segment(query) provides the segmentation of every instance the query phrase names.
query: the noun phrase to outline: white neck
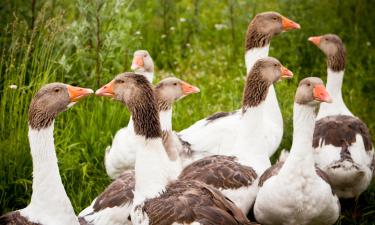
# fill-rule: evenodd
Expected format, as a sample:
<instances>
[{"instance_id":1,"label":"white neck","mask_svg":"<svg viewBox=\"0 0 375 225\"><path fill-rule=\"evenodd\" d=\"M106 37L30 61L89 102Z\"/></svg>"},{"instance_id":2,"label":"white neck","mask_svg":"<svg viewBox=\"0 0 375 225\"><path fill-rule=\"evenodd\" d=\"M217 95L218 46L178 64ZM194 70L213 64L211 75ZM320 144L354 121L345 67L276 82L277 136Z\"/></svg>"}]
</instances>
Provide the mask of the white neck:
<instances>
[{"instance_id":1,"label":"white neck","mask_svg":"<svg viewBox=\"0 0 375 225\"><path fill-rule=\"evenodd\" d=\"M22 214L27 216L32 220L40 219L40 221L49 222L54 221L55 224L79 224L70 201L66 193L60 177L54 143L53 132L54 127L53 124L49 127L40 130L36 130L29 127L29 139L33 164L33 186L32 184L33 192L29 206L22 211Z\"/></svg>"},{"instance_id":2,"label":"white neck","mask_svg":"<svg viewBox=\"0 0 375 225\"><path fill-rule=\"evenodd\" d=\"M172 108L170 109L165 111L161 111L159 112L159 116L161 128L162 131L172 131Z\"/></svg>"},{"instance_id":3,"label":"white neck","mask_svg":"<svg viewBox=\"0 0 375 225\"><path fill-rule=\"evenodd\" d=\"M177 178L179 169L178 164L170 161L164 147L162 143L162 139L160 138L147 139L143 136L138 135L135 137L141 139L136 143L142 143L138 147L136 154L135 171L135 176L136 180L134 196L134 206L138 205L147 199L156 197L164 190L166 185L171 181Z\"/></svg>"},{"instance_id":4,"label":"white neck","mask_svg":"<svg viewBox=\"0 0 375 225\"><path fill-rule=\"evenodd\" d=\"M299 167L302 166L306 168L314 169L314 165L313 152L312 142L315 125L315 121L316 117L315 112L315 107L310 105L302 105L294 102L293 123L293 140L291 149L290 154L287 159L282 170L293 171L295 167Z\"/></svg>"},{"instance_id":5,"label":"white neck","mask_svg":"<svg viewBox=\"0 0 375 225\"><path fill-rule=\"evenodd\" d=\"M154 72L149 72L142 70L138 70L140 71L134 71L138 74L140 74L146 77L146 78L152 85L154 77Z\"/></svg>"},{"instance_id":6,"label":"white neck","mask_svg":"<svg viewBox=\"0 0 375 225\"><path fill-rule=\"evenodd\" d=\"M246 71L247 75L252 68L257 60L267 57L269 53L269 50L270 44L260 48L254 48L247 50L245 54Z\"/></svg>"},{"instance_id":7,"label":"white neck","mask_svg":"<svg viewBox=\"0 0 375 225\"><path fill-rule=\"evenodd\" d=\"M331 70L329 67L327 70L328 77L327 75L327 85L326 85L328 93L329 93L332 99L332 103L322 103L320 107L319 113L317 119L319 119L326 116L333 115L341 114L344 115L351 115L352 117L352 114L346 106L343 100L342 95L342 86L344 75L344 71L345 70L336 72Z\"/></svg>"},{"instance_id":8,"label":"white neck","mask_svg":"<svg viewBox=\"0 0 375 225\"><path fill-rule=\"evenodd\" d=\"M267 132L264 128L264 114L266 105L264 101L257 106L248 108L242 116L240 124L237 130L238 134L234 143L233 148L232 155L236 156L241 164L252 167L258 174L262 174L271 164L268 156L268 152L265 150L264 143L264 139L258 138Z\"/></svg>"}]
</instances>

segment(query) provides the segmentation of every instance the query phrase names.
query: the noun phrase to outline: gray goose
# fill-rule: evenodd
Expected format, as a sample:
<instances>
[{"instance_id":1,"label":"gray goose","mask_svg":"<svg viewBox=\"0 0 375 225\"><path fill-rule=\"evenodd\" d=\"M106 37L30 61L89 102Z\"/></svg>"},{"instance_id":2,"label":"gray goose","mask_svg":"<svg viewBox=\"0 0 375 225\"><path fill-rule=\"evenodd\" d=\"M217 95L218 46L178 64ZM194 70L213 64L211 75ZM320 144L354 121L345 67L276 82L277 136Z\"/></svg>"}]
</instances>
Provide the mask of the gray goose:
<instances>
[{"instance_id":1,"label":"gray goose","mask_svg":"<svg viewBox=\"0 0 375 225\"><path fill-rule=\"evenodd\" d=\"M142 76L137 75L133 73L125 73L117 76L108 84L97 90L96 95L102 95L109 96L125 104L132 113L134 122L134 129L138 139L143 142L143 147L137 148L137 153L135 167L135 175L136 179L132 213L131 214L133 224L161 224L165 225L170 224L250 224L245 215L229 200L224 197L218 190L198 181L190 181L176 180L178 173L175 164L171 162L163 145L155 95L148 81Z\"/></svg>"},{"instance_id":2,"label":"gray goose","mask_svg":"<svg viewBox=\"0 0 375 225\"><path fill-rule=\"evenodd\" d=\"M78 219L74 212L73 208L62 183L58 167L57 158L55 150L53 134L54 126L54 122L57 115L66 110L77 102L81 98L92 93L91 89L76 87L61 83L52 83L44 86L36 93L31 102L29 109L29 131L28 133L33 164L33 175L32 196L29 204L26 208L6 214L0 217L0 224L5 225L59 225L74 224L79 225Z\"/></svg>"},{"instance_id":3,"label":"gray goose","mask_svg":"<svg viewBox=\"0 0 375 225\"><path fill-rule=\"evenodd\" d=\"M349 198L358 197L370 184L374 174L375 162L375 154L368 127L358 118L353 115L346 106L343 100L341 91L344 75L346 56L344 45L341 39L337 35L327 34L322 36L310 37L309 40L322 50L327 57L327 89L333 100L332 104L328 104L322 103L317 118L313 141L315 160L318 166L327 173L331 180L335 192L341 198Z\"/></svg>"}]
</instances>

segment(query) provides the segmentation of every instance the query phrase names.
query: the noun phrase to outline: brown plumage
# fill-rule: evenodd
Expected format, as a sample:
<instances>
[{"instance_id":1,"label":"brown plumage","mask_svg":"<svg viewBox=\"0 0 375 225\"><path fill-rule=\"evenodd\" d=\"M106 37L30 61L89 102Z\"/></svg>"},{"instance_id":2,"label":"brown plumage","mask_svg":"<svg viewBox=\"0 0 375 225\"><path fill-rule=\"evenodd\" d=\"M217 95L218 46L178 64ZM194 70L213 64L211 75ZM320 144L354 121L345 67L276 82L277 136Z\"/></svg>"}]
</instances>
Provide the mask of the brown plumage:
<instances>
[{"instance_id":1,"label":"brown plumage","mask_svg":"<svg viewBox=\"0 0 375 225\"><path fill-rule=\"evenodd\" d=\"M218 112L206 118L207 122L208 125L209 123L218 119L221 118L232 115L236 113L236 111L232 111L234 112Z\"/></svg>"},{"instance_id":2,"label":"brown plumage","mask_svg":"<svg viewBox=\"0 0 375 225\"><path fill-rule=\"evenodd\" d=\"M209 156L202 159L196 161L188 165L181 173L179 177L180 180L197 180L213 186L213 187L221 189L237 189L241 187L247 187L251 185L256 180L257 176L256 172L250 167L241 165L236 161L236 157L215 155L213 156Z\"/></svg>"},{"instance_id":3,"label":"brown plumage","mask_svg":"<svg viewBox=\"0 0 375 225\"><path fill-rule=\"evenodd\" d=\"M213 224L218 225L227 225L250 224L249 220L246 217L230 200L226 198L216 189L197 181L176 181L167 186L165 192L158 197L145 201L143 209L148 215L150 225L172 225L173 223L188 224L195 221L205 225L209 225Z\"/></svg>"},{"instance_id":4,"label":"brown plumage","mask_svg":"<svg viewBox=\"0 0 375 225\"><path fill-rule=\"evenodd\" d=\"M325 145L331 145L342 148L341 153L341 160L346 159L351 160L350 152L348 151L348 147L352 145L356 140L356 135L359 134L363 138L364 146L366 151L371 151L372 147L372 143L370 134L368 129L366 125L359 119L351 116L343 115L337 115L333 116L328 116L321 119L316 122L314 133L313 142L313 147L316 148Z\"/></svg>"},{"instance_id":5,"label":"brown plumage","mask_svg":"<svg viewBox=\"0 0 375 225\"><path fill-rule=\"evenodd\" d=\"M26 218L21 215L20 212L16 211L14 211L6 214L0 217L0 225L42 225L39 223L35 223L31 222Z\"/></svg>"},{"instance_id":6,"label":"brown plumage","mask_svg":"<svg viewBox=\"0 0 375 225\"><path fill-rule=\"evenodd\" d=\"M335 44L337 48L335 53L333 54L327 54L327 63L328 67L334 71L341 71L345 69L346 59L346 53L344 45L342 41L337 35L329 34L328 35L324 35L323 38L325 38L330 42Z\"/></svg>"},{"instance_id":7,"label":"brown plumage","mask_svg":"<svg viewBox=\"0 0 375 225\"><path fill-rule=\"evenodd\" d=\"M259 187L262 187L265 182L270 178L278 174L284 164L284 161L281 161L276 163L265 171L261 176L259 179ZM330 179L329 178L325 172L316 166L315 165L315 170L317 175L327 183L330 185L331 185Z\"/></svg>"},{"instance_id":8,"label":"brown plumage","mask_svg":"<svg viewBox=\"0 0 375 225\"><path fill-rule=\"evenodd\" d=\"M245 112L248 107L253 107L257 106L263 101L264 101L267 96L268 91L270 84L270 83L263 79L260 74L261 64L259 59L258 61L254 66L247 77L247 78L244 89L243 96L242 104L243 106L243 112L244 110Z\"/></svg>"},{"instance_id":9,"label":"brown plumage","mask_svg":"<svg viewBox=\"0 0 375 225\"><path fill-rule=\"evenodd\" d=\"M133 195L135 184L135 177L134 170L128 170L123 173L106 188L104 192L101 193L96 200L93 206L94 212L102 210L106 208L110 208L118 206L122 206L126 204L131 204L133 200L134 194Z\"/></svg>"}]
</instances>

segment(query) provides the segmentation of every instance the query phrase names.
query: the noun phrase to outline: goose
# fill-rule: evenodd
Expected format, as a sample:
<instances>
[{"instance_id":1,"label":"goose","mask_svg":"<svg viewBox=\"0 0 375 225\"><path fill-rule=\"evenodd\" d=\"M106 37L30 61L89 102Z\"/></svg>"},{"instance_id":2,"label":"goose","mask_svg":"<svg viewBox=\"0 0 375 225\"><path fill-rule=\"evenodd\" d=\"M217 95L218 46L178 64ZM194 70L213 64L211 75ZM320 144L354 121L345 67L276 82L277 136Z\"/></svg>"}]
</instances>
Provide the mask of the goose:
<instances>
[{"instance_id":1,"label":"goose","mask_svg":"<svg viewBox=\"0 0 375 225\"><path fill-rule=\"evenodd\" d=\"M132 114L134 122L134 130L138 139L142 145L137 148L135 167L135 187L131 219L133 224L154 225L161 224L165 225L180 224L224 224L228 225L235 224L250 224L245 215L229 200L224 197L217 189L198 181L188 181L176 180L178 174L174 164L170 160L163 145L162 136L159 119L157 112L157 104L155 99L155 95L148 81L142 76L132 73L125 73L117 76L109 83L96 91L97 95L109 96L125 104Z\"/></svg>"},{"instance_id":2,"label":"goose","mask_svg":"<svg viewBox=\"0 0 375 225\"><path fill-rule=\"evenodd\" d=\"M214 154L229 155L232 144L232 140L235 139L237 129L236 125L241 116L241 109L231 112L219 112L197 122L188 128L179 132L180 138L191 145L191 147L198 153L207 154L207 152ZM293 29L300 29L300 25L285 17L275 12L266 12L256 15L249 25L246 35L245 54L246 70L248 74L257 60L268 56L271 39L279 33ZM276 151L281 141L283 130L283 124L282 115L278 103L273 85L270 86L266 101L266 109L264 113L269 119L263 125L264 129L268 130L267 136L258 138L263 138L266 144L264 147L268 152L270 157Z\"/></svg>"},{"instance_id":3,"label":"goose","mask_svg":"<svg viewBox=\"0 0 375 225\"><path fill-rule=\"evenodd\" d=\"M313 142L315 160L318 166L327 173L331 180L335 193L341 198L349 198L358 197L370 184L374 173L375 163L374 149L368 127L358 118L351 113L343 101L341 89L344 76L345 64L345 50L342 40L336 35L328 34L322 36L310 37L309 40L321 49L327 57L327 89L332 96L333 104L328 104L322 103L317 118L314 135Z\"/></svg>"},{"instance_id":4,"label":"goose","mask_svg":"<svg viewBox=\"0 0 375 225\"><path fill-rule=\"evenodd\" d=\"M114 179L121 175L123 171L134 168L135 158L135 147L138 144L133 137L135 136L133 126L132 117L130 117L128 125L116 132L112 142L112 145L107 147L105 153L104 162L106 170L108 176ZM146 77L151 84L154 77L154 64L152 59L149 53L145 50L138 50L134 52L134 56L132 62L131 68L133 71Z\"/></svg>"},{"instance_id":5,"label":"goose","mask_svg":"<svg viewBox=\"0 0 375 225\"><path fill-rule=\"evenodd\" d=\"M258 178L265 170L271 166L267 151L265 151L264 139L259 139L268 132L263 126L267 119L264 115L264 111L266 106L266 101L271 85L283 78L291 78L293 74L280 63L277 59L271 57L267 57L257 61L248 75L246 81L243 94L243 105L241 113L241 118L236 126L240 133L232 143L232 153L228 156L216 155L205 157L185 167L178 178L186 180L192 179L201 181L214 187L220 190L225 196L229 198L241 209L243 213L247 214L254 202L258 189ZM251 118L257 118L255 121Z\"/></svg>"},{"instance_id":6,"label":"goose","mask_svg":"<svg viewBox=\"0 0 375 225\"><path fill-rule=\"evenodd\" d=\"M109 224L114 225L131 225L130 214L130 210L132 209L133 195L135 183L135 177L134 170L126 170L107 187L98 197L94 199L90 206L84 209L79 215L79 219L89 225L105 225ZM172 109L173 103L186 96L201 91L196 87L186 82L174 77L168 77L159 82L154 89L159 113L159 117L162 133L163 144L171 161L173 161L180 165L178 168L181 168L181 164L180 155L185 155L183 148L178 139L175 135L172 129Z\"/></svg>"},{"instance_id":7,"label":"goose","mask_svg":"<svg viewBox=\"0 0 375 225\"><path fill-rule=\"evenodd\" d=\"M55 150L53 134L54 126L54 121L58 114L73 106L79 99L94 92L90 89L76 87L61 83L51 83L44 86L36 93L31 102L29 109L29 122L28 120L29 129L28 134L33 164L33 174L32 195L30 203L26 208L8 213L0 217L0 224L9 225L17 224L18 225L54 225L79 224L78 220L73 208L62 183L58 167L57 158Z\"/></svg>"},{"instance_id":8,"label":"goose","mask_svg":"<svg viewBox=\"0 0 375 225\"><path fill-rule=\"evenodd\" d=\"M330 96L326 90L321 78L309 77L300 81L295 97L293 120L294 131L293 132L293 141L290 153L285 162L279 162L264 172L259 180L259 190L254 207L254 214L257 221L262 224L282 225L293 224L305 225L310 224L334 224L340 214L340 205L337 197L332 191L328 178L323 171L317 168L314 164L312 141L316 116L315 111L320 102L331 102Z\"/></svg>"}]
</instances>

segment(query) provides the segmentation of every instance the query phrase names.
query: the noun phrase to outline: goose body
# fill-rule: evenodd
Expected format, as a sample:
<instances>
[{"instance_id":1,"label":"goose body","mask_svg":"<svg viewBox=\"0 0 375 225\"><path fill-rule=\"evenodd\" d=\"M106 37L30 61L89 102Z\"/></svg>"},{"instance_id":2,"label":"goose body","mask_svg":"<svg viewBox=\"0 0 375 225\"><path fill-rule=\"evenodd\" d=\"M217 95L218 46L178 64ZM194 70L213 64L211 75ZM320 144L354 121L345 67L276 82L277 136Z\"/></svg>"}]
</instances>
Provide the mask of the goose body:
<instances>
[{"instance_id":1,"label":"goose body","mask_svg":"<svg viewBox=\"0 0 375 225\"><path fill-rule=\"evenodd\" d=\"M301 81L296 94L293 119L294 128L293 135L293 142L290 154L287 158L285 162L279 162L264 172L260 179L259 184L260 188L254 206L254 213L256 220L262 224L333 224L338 219L340 212L340 205L337 197L332 190L329 181L324 172L315 167L312 147L312 138L314 130L316 101L329 101L329 97L323 86L323 82L318 78L306 78Z\"/></svg>"},{"instance_id":2,"label":"goose body","mask_svg":"<svg viewBox=\"0 0 375 225\"><path fill-rule=\"evenodd\" d=\"M65 110L76 102L80 98L94 92L90 89L84 89L60 83L52 83L42 87L34 97L31 103L29 111L29 131L28 135L33 163L33 189L30 203L26 208L6 214L0 217L0 224L9 225L17 224L18 225L67 225L65 224L79 225L78 219L75 214L73 208L62 183L58 167L53 135L55 117L61 112Z\"/></svg>"},{"instance_id":3,"label":"goose body","mask_svg":"<svg viewBox=\"0 0 375 225\"><path fill-rule=\"evenodd\" d=\"M118 76L110 83L97 91L97 95L111 95L118 100L123 101L133 114L135 132L138 136L140 143L143 143L143 147L138 149L136 154L135 173L136 179L132 213L131 216L133 224L207 224L212 223L217 224L221 221L222 224L248 224L249 222L239 209L230 201L225 198L220 192L209 186L197 181L186 181L176 180L178 174L175 163L170 160L166 150L163 145L161 128L157 114L157 105L153 93L147 80L137 74L127 73Z\"/></svg>"},{"instance_id":4,"label":"goose body","mask_svg":"<svg viewBox=\"0 0 375 225\"><path fill-rule=\"evenodd\" d=\"M220 112L197 122L190 127L180 132L179 134L182 140L189 143L198 154L207 155L207 153L215 154L228 155L232 146L233 141L238 133L238 126L240 126L240 121L243 116L240 109L232 112ZM268 56L270 41L272 37L283 31L301 28L298 24L274 12L265 12L257 15L249 25L245 42L245 60L247 73L251 70L255 62L260 59ZM268 131L264 136L258 137L264 140L264 148L270 157L276 151L281 141L283 130L283 122L275 91L273 86L271 86L266 101L266 108L265 113L267 119L263 125L264 129Z\"/></svg>"},{"instance_id":5,"label":"goose body","mask_svg":"<svg viewBox=\"0 0 375 225\"><path fill-rule=\"evenodd\" d=\"M334 191L341 198L347 198L358 197L370 185L374 172L374 151L369 131L366 125L358 118L353 115L344 103L341 90L344 76L345 62L345 52L343 44L340 38L335 35L325 35L318 37L313 37L309 39L321 49L327 56L327 62L328 66L327 71L327 89L333 100L332 104L322 103L317 118L314 135L313 143L315 160L318 166L327 173L332 183Z\"/></svg>"}]
</instances>

